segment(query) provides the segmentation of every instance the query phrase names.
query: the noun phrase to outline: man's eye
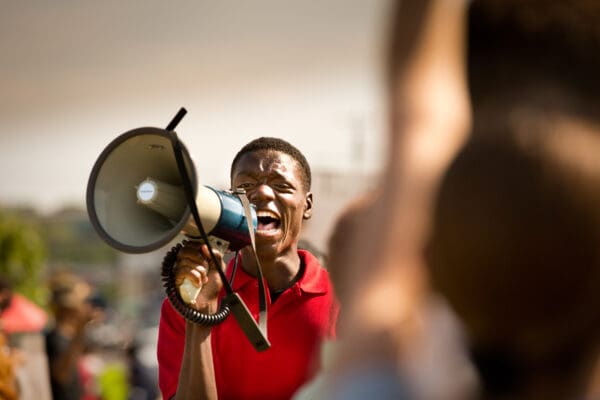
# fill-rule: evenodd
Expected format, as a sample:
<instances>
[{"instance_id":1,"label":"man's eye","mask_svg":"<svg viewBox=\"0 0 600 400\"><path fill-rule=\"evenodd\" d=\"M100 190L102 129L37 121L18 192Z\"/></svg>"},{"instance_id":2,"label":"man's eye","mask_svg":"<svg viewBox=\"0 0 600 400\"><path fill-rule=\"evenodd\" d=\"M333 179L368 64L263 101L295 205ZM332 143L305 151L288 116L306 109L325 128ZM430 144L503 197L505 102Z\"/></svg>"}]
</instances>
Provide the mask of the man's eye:
<instances>
[{"instance_id":1,"label":"man's eye","mask_svg":"<svg viewBox=\"0 0 600 400\"><path fill-rule=\"evenodd\" d=\"M236 187L244 189L248 189L253 187L253 183L249 182L245 182L240 184Z\"/></svg>"}]
</instances>

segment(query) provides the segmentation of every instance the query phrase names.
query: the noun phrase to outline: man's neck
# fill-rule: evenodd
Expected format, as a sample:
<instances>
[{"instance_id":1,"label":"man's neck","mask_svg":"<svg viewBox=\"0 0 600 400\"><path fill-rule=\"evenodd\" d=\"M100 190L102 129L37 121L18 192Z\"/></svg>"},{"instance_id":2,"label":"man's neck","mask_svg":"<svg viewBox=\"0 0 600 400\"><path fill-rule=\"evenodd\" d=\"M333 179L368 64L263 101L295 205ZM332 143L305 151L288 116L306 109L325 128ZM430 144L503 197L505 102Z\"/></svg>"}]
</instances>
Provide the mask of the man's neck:
<instances>
[{"instance_id":1,"label":"man's neck","mask_svg":"<svg viewBox=\"0 0 600 400\"><path fill-rule=\"evenodd\" d=\"M265 257L259 258L263 275L265 278L270 289L277 290L287 288L297 275L300 269L300 258L295 247L273 258L267 258ZM256 262L251 250L245 249L242 253L242 266L245 271L253 276L257 276L256 269Z\"/></svg>"}]
</instances>

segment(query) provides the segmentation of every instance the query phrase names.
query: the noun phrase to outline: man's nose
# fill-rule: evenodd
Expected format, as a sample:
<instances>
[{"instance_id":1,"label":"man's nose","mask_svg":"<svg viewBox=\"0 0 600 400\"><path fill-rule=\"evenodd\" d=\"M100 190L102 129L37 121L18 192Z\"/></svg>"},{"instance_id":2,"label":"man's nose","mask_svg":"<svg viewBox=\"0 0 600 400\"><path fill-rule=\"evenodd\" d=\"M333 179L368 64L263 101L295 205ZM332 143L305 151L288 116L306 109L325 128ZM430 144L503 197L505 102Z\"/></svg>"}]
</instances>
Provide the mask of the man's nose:
<instances>
[{"instance_id":1,"label":"man's nose","mask_svg":"<svg viewBox=\"0 0 600 400\"><path fill-rule=\"evenodd\" d=\"M262 183L255 186L254 190L248 196L250 201L254 201L261 200L270 199L274 198L274 191L268 184Z\"/></svg>"}]
</instances>

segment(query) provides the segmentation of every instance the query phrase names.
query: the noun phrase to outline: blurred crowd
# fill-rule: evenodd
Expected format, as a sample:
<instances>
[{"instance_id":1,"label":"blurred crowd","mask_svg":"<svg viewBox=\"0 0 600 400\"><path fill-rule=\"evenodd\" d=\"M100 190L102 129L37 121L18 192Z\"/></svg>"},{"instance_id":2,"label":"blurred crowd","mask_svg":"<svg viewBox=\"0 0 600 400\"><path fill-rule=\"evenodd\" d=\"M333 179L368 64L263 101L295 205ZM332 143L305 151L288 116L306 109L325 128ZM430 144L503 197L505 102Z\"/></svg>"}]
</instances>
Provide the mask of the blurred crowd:
<instances>
[{"instance_id":1,"label":"blurred crowd","mask_svg":"<svg viewBox=\"0 0 600 400\"><path fill-rule=\"evenodd\" d=\"M61 271L53 273L48 283L49 293L49 313L13 291L7 282L0 280L0 399L7 400L19 399L56 400L64 399L105 400L154 400L159 398L155 374L152 366L139 355L141 336L132 334L116 320L106 302L94 286L73 272ZM148 344L154 349L153 343Z\"/></svg>"}]
</instances>

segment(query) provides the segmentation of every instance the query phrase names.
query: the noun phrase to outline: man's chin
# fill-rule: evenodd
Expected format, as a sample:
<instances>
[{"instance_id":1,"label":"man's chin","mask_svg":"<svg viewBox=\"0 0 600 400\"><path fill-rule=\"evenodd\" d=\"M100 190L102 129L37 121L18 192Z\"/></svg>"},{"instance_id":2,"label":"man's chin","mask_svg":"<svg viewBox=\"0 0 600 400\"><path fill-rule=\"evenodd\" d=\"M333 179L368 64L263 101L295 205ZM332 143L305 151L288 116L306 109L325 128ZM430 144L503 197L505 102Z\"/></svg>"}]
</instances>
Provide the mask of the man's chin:
<instances>
[{"instance_id":1,"label":"man's chin","mask_svg":"<svg viewBox=\"0 0 600 400\"><path fill-rule=\"evenodd\" d=\"M258 230L255 234L256 241L258 246L260 242L260 244L271 245L275 244L280 241L283 233L279 230L267 230L269 231L262 230Z\"/></svg>"}]
</instances>

